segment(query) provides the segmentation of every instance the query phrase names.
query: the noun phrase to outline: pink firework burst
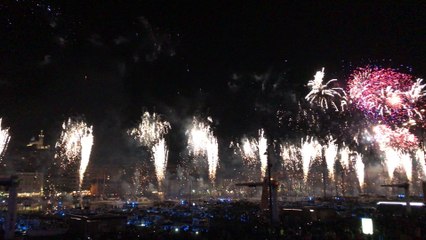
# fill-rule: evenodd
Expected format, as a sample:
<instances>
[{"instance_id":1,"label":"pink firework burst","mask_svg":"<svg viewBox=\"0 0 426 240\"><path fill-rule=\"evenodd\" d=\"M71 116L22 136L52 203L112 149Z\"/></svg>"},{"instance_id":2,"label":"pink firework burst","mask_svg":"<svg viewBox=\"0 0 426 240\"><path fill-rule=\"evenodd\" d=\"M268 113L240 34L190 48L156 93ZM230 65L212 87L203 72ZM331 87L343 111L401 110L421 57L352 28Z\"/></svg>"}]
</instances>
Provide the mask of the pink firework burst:
<instances>
[{"instance_id":1,"label":"pink firework burst","mask_svg":"<svg viewBox=\"0 0 426 240\"><path fill-rule=\"evenodd\" d=\"M419 79L415 83L413 76L406 74L397 72L391 68L383 69L368 67L355 70L348 82L348 90L350 99L353 104L367 115L373 119L390 123L402 123L412 118L422 119L417 103L424 95L423 89L424 87Z\"/></svg>"},{"instance_id":2,"label":"pink firework burst","mask_svg":"<svg viewBox=\"0 0 426 240\"><path fill-rule=\"evenodd\" d=\"M417 148L419 143L418 138L407 129L405 128L395 128L393 131L388 125L378 125L373 128L374 136L375 141L379 144L380 148L383 150L387 149L387 147L391 147L395 149L406 150L413 150Z\"/></svg>"}]
</instances>

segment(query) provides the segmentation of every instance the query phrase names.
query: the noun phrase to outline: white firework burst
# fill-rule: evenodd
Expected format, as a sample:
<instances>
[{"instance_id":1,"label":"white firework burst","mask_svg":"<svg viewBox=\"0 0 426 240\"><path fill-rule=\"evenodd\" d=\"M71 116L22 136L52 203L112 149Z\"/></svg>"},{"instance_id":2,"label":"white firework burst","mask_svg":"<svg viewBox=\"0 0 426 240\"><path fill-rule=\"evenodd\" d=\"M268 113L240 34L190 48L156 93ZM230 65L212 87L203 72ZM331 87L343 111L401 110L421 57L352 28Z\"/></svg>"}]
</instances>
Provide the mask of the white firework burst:
<instances>
[{"instance_id":1,"label":"white firework burst","mask_svg":"<svg viewBox=\"0 0 426 240\"><path fill-rule=\"evenodd\" d=\"M337 81L337 79L332 79L327 82L323 85L324 71L323 67L321 71L317 71L315 75L314 74L314 79L309 81L307 85L310 89L310 92L306 95L305 99L312 104L316 104L325 109L327 109L331 106L337 111L344 110L344 108L347 104L346 96L345 92L342 88L336 87L330 87L330 84ZM340 100L340 103L336 102Z\"/></svg>"},{"instance_id":2,"label":"white firework burst","mask_svg":"<svg viewBox=\"0 0 426 240\"><path fill-rule=\"evenodd\" d=\"M147 147L152 148L152 146L156 144L167 134L171 127L169 122L161 120L159 116L155 113L151 114L149 112L145 112L141 117L141 121L137 127L128 131L129 134L143 146Z\"/></svg>"}]
</instances>

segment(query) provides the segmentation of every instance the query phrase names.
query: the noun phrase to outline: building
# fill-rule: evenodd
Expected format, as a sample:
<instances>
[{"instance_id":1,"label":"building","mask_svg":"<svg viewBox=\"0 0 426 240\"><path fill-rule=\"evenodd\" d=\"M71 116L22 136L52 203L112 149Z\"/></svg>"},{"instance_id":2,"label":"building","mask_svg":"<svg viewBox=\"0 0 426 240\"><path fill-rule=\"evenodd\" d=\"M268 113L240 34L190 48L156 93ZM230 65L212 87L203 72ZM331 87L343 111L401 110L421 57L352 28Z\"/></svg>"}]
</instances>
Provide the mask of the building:
<instances>
[{"instance_id":1,"label":"building","mask_svg":"<svg viewBox=\"0 0 426 240\"><path fill-rule=\"evenodd\" d=\"M17 189L18 193L18 196L40 196L43 194L44 180L44 175L41 173L25 172L21 172L23 173L15 173L18 177L19 184Z\"/></svg>"}]
</instances>

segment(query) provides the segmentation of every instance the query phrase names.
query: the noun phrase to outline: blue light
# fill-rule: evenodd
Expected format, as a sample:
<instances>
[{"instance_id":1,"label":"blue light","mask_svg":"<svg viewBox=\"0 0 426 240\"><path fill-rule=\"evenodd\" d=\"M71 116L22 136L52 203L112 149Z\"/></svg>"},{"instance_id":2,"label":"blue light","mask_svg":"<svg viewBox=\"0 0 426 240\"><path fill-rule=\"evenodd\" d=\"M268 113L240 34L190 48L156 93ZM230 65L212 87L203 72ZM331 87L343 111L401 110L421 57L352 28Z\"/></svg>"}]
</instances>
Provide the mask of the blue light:
<instances>
[{"instance_id":1,"label":"blue light","mask_svg":"<svg viewBox=\"0 0 426 240\"><path fill-rule=\"evenodd\" d=\"M397 197L400 198L405 198L405 194L398 194Z\"/></svg>"}]
</instances>

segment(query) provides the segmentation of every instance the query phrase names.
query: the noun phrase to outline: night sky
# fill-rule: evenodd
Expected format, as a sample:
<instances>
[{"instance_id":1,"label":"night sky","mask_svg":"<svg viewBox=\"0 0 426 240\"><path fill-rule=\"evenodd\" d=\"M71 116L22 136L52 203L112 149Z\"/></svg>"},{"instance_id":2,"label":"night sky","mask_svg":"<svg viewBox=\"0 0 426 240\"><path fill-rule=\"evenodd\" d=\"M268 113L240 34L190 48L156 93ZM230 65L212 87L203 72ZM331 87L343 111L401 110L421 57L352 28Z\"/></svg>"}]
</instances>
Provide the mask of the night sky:
<instances>
[{"instance_id":1,"label":"night sky","mask_svg":"<svg viewBox=\"0 0 426 240\"><path fill-rule=\"evenodd\" d=\"M171 141L177 153L184 147L184 128L194 114L213 117L217 134L226 141L274 123L276 109L292 109L297 103L292 96L302 99L308 90L305 85L321 67L326 67L326 77L344 80L355 67L376 64L388 67L408 69L416 76L424 78L426 66L426 4L421 1L402 1L398 4L391 4L386 1L341 4L316 2L292 4L284 3L289 1L84 1L54 0L50 1L8 0L0 2L0 87L1 94L0 113L4 120L3 127L9 126L12 137L11 146L25 144L43 128L48 141L53 145L59 135L61 123L70 116L84 115L89 124L94 124L95 142L92 159L96 162L113 162L126 157L131 147L126 142L125 130L136 124L144 110L155 111L163 115L173 126Z\"/></svg>"}]
</instances>

